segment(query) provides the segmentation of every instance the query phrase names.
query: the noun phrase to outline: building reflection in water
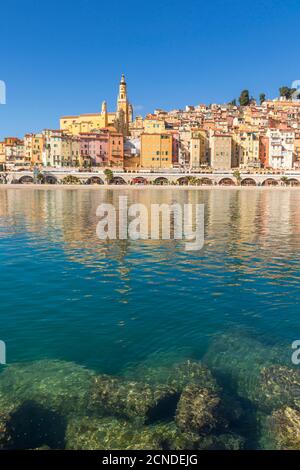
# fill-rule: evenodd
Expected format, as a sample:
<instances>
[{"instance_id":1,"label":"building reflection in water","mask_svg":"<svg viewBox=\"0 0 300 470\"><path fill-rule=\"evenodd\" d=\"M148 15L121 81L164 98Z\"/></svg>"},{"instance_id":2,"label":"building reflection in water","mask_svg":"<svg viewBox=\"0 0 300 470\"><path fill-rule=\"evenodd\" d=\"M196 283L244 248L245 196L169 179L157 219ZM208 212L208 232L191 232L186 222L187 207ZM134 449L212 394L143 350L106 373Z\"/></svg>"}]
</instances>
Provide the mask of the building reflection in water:
<instances>
[{"instance_id":1,"label":"building reflection in water","mask_svg":"<svg viewBox=\"0 0 300 470\"><path fill-rule=\"evenodd\" d=\"M0 193L0 236L4 237L22 231L26 234L24 242L41 249L47 258L45 247L62 250L70 261L83 264L95 272L106 270L111 264L124 282L124 293L130 289L131 269L142 261L146 270L155 264L162 267L175 262L178 268L184 270L195 270L226 265L226 269L233 273L244 273L259 276L260 269L266 269L265 275L270 278L276 278L278 270L270 268L270 258L281 259L289 270L289 262L298 256L300 245L300 191L287 189L211 189L207 190L137 189L99 189L69 189L39 190L23 189L2 189ZM185 252L184 241L174 240L99 240L96 234L96 227L99 220L96 214L97 207L103 202L113 204L117 209L120 195L128 195L128 203L143 203L150 210L151 203L168 204L205 203L205 247L199 252Z\"/></svg>"}]
</instances>

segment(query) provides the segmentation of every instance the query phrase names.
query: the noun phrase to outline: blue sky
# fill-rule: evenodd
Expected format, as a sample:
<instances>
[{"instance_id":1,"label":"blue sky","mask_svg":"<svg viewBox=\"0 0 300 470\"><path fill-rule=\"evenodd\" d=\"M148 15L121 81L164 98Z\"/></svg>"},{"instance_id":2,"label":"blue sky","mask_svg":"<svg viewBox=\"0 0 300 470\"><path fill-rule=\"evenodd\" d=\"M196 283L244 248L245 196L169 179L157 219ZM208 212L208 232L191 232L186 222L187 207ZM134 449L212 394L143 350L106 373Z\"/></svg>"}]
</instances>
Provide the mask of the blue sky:
<instances>
[{"instance_id":1,"label":"blue sky","mask_svg":"<svg viewBox=\"0 0 300 470\"><path fill-rule=\"evenodd\" d=\"M10 135L22 136L26 132L58 127L60 115L97 112L103 99L107 100L109 110L114 110L119 79L122 72L126 74L130 99L140 115L158 108L172 109L198 103L227 102L240 94L241 89L248 88L254 97L263 92L274 98L280 85L290 85L293 80L300 79L299 46L300 0L262 0L192 1L166 0L147 2L128 0L104 2L97 0L34 0L10 0L0 4L0 79L7 83L7 105L0 105L0 138Z\"/></svg>"}]
</instances>

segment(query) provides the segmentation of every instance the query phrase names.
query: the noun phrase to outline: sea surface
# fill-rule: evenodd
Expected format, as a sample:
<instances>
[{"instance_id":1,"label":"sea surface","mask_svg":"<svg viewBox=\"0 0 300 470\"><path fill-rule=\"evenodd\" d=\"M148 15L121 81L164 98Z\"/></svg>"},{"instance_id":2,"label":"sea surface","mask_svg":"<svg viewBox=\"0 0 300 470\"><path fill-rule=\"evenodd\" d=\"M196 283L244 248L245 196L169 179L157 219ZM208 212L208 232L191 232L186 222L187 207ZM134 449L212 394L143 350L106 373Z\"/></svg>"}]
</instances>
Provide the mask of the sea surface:
<instances>
[{"instance_id":1,"label":"sea surface","mask_svg":"<svg viewBox=\"0 0 300 470\"><path fill-rule=\"evenodd\" d=\"M287 356L292 354L291 343L300 337L300 190L271 188L219 189L99 189L8 189L0 189L0 339L6 343L7 364L57 360L75 363L96 372L121 376L145 364L152 367L175 364L185 360L202 360L214 342L224 334L238 333L252 338L268 348L279 345ZM143 203L149 208L152 203L200 203L205 205L205 243L201 251L186 251L184 242L179 240L126 240L102 241L97 237L96 229L99 218L96 214L97 207L104 202L118 206L119 195L128 195L128 203Z\"/></svg>"}]
</instances>

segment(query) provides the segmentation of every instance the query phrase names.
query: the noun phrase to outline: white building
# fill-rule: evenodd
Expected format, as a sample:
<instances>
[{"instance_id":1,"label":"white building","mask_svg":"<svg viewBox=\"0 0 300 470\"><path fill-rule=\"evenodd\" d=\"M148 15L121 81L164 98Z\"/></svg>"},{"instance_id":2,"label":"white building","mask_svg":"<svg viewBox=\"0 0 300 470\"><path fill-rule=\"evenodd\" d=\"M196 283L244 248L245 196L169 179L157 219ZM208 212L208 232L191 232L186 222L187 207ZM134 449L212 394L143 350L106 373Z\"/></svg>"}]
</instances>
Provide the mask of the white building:
<instances>
[{"instance_id":1,"label":"white building","mask_svg":"<svg viewBox=\"0 0 300 470\"><path fill-rule=\"evenodd\" d=\"M26 159L24 141L20 139L14 138L8 138L5 145L5 160L7 164L18 165L30 165L30 159Z\"/></svg>"},{"instance_id":2,"label":"white building","mask_svg":"<svg viewBox=\"0 0 300 470\"><path fill-rule=\"evenodd\" d=\"M294 162L294 146L295 136L293 131L286 130L272 129L268 129L267 134L269 138L269 164L272 168L277 169L292 169Z\"/></svg>"},{"instance_id":3,"label":"white building","mask_svg":"<svg viewBox=\"0 0 300 470\"><path fill-rule=\"evenodd\" d=\"M60 130L43 130L44 140L44 146L42 160L44 166L57 167L78 166L80 163L80 140L78 137L66 135Z\"/></svg>"}]
</instances>

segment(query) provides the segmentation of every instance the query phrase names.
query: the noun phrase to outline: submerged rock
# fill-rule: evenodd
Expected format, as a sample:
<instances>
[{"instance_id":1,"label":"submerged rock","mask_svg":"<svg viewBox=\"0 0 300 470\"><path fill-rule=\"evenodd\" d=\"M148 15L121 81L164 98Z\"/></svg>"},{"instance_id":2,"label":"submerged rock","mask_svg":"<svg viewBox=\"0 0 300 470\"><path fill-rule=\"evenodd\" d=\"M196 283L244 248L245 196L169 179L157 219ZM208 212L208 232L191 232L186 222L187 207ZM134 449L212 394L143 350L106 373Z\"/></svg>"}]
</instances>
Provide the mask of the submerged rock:
<instances>
[{"instance_id":1,"label":"submerged rock","mask_svg":"<svg viewBox=\"0 0 300 470\"><path fill-rule=\"evenodd\" d=\"M249 398L261 408L268 411L287 405L300 409L300 371L289 367L278 365L274 365L263 369L260 372L254 387L249 390Z\"/></svg>"},{"instance_id":2,"label":"submerged rock","mask_svg":"<svg viewBox=\"0 0 300 470\"><path fill-rule=\"evenodd\" d=\"M152 430L145 427L138 427L134 424L127 421L114 418L102 418L80 417L71 420L67 426L66 437L66 449L73 450L158 450L162 449L158 437L156 437Z\"/></svg>"},{"instance_id":3,"label":"submerged rock","mask_svg":"<svg viewBox=\"0 0 300 470\"><path fill-rule=\"evenodd\" d=\"M95 377L92 393L92 399L93 407L100 412L143 422L150 422L161 419L165 419L174 417L176 407L179 397L176 391L170 387L164 385L150 386L152 385L131 381L127 381L117 378L103 375Z\"/></svg>"},{"instance_id":4,"label":"submerged rock","mask_svg":"<svg viewBox=\"0 0 300 470\"><path fill-rule=\"evenodd\" d=\"M193 433L189 433L183 432L177 427L175 422L173 420L172 422L160 423L148 427L148 428L159 442L162 449L165 450L183 450L196 449L199 442L199 435Z\"/></svg>"},{"instance_id":5,"label":"submerged rock","mask_svg":"<svg viewBox=\"0 0 300 470\"><path fill-rule=\"evenodd\" d=\"M196 448L199 450L243 450L245 447L245 440L242 436L232 433L223 433L225 434L216 435L210 434L212 435L206 436L200 440Z\"/></svg>"},{"instance_id":6,"label":"submerged rock","mask_svg":"<svg viewBox=\"0 0 300 470\"><path fill-rule=\"evenodd\" d=\"M71 412L77 412L81 410L86 410L90 403L90 399L91 387L93 382L94 374L90 371L81 366L74 363L54 360L43 360L30 363L21 363L9 365L6 368L0 375L0 395L4 396L7 400L15 405L19 405L29 400L47 408L65 415Z\"/></svg>"},{"instance_id":7,"label":"submerged rock","mask_svg":"<svg viewBox=\"0 0 300 470\"><path fill-rule=\"evenodd\" d=\"M218 376L222 380L241 397L251 401L254 405L263 410L269 412L276 408L285 404L296 406L300 405L300 372L286 365L288 362L280 348L266 346L251 337L240 335L221 335L211 346L204 359L208 365Z\"/></svg>"},{"instance_id":8,"label":"submerged rock","mask_svg":"<svg viewBox=\"0 0 300 470\"><path fill-rule=\"evenodd\" d=\"M261 448L268 450L300 450L300 412L288 406L287 406L273 412L270 416L266 417L262 426Z\"/></svg>"},{"instance_id":9,"label":"submerged rock","mask_svg":"<svg viewBox=\"0 0 300 470\"><path fill-rule=\"evenodd\" d=\"M161 384L166 385L179 393L184 389L186 385L193 383L197 384L200 386L204 386L209 389L217 391L218 387L216 382L207 366L199 361L186 360L182 362L171 365L169 365L154 367L140 366L134 369L127 370L124 376L153 385Z\"/></svg>"},{"instance_id":10,"label":"submerged rock","mask_svg":"<svg viewBox=\"0 0 300 470\"><path fill-rule=\"evenodd\" d=\"M11 418L11 413L14 411L15 407L12 403L8 404L5 399L4 401L3 398L0 394L0 449L2 449L9 448L13 443L13 438L11 430L9 426L9 422Z\"/></svg>"},{"instance_id":11,"label":"submerged rock","mask_svg":"<svg viewBox=\"0 0 300 470\"><path fill-rule=\"evenodd\" d=\"M45 445L55 449L60 449L64 448L64 439L66 424L65 420L60 414L50 410L32 401L26 401L20 405L11 403L10 405L5 404L0 413L0 449L26 449L40 447Z\"/></svg>"},{"instance_id":12,"label":"submerged rock","mask_svg":"<svg viewBox=\"0 0 300 470\"><path fill-rule=\"evenodd\" d=\"M66 421L64 417L57 412L40 405L33 401L26 401L10 414L10 418L7 424L9 430L12 437L11 447L15 449L29 449L47 446L53 449L63 449L65 440Z\"/></svg>"},{"instance_id":13,"label":"submerged rock","mask_svg":"<svg viewBox=\"0 0 300 470\"><path fill-rule=\"evenodd\" d=\"M205 388L203 388L195 384L189 384L183 391L178 404L175 419L177 425L182 431L201 434L209 433L212 429L216 428L219 418L219 411L220 399L216 394Z\"/></svg>"},{"instance_id":14,"label":"submerged rock","mask_svg":"<svg viewBox=\"0 0 300 470\"><path fill-rule=\"evenodd\" d=\"M149 426L139 425L129 421L112 417L97 418L84 416L71 419L67 427L66 438L66 449L77 450L172 450L196 449L199 441L199 436L182 433L178 428L174 422L164 422Z\"/></svg>"}]
</instances>

